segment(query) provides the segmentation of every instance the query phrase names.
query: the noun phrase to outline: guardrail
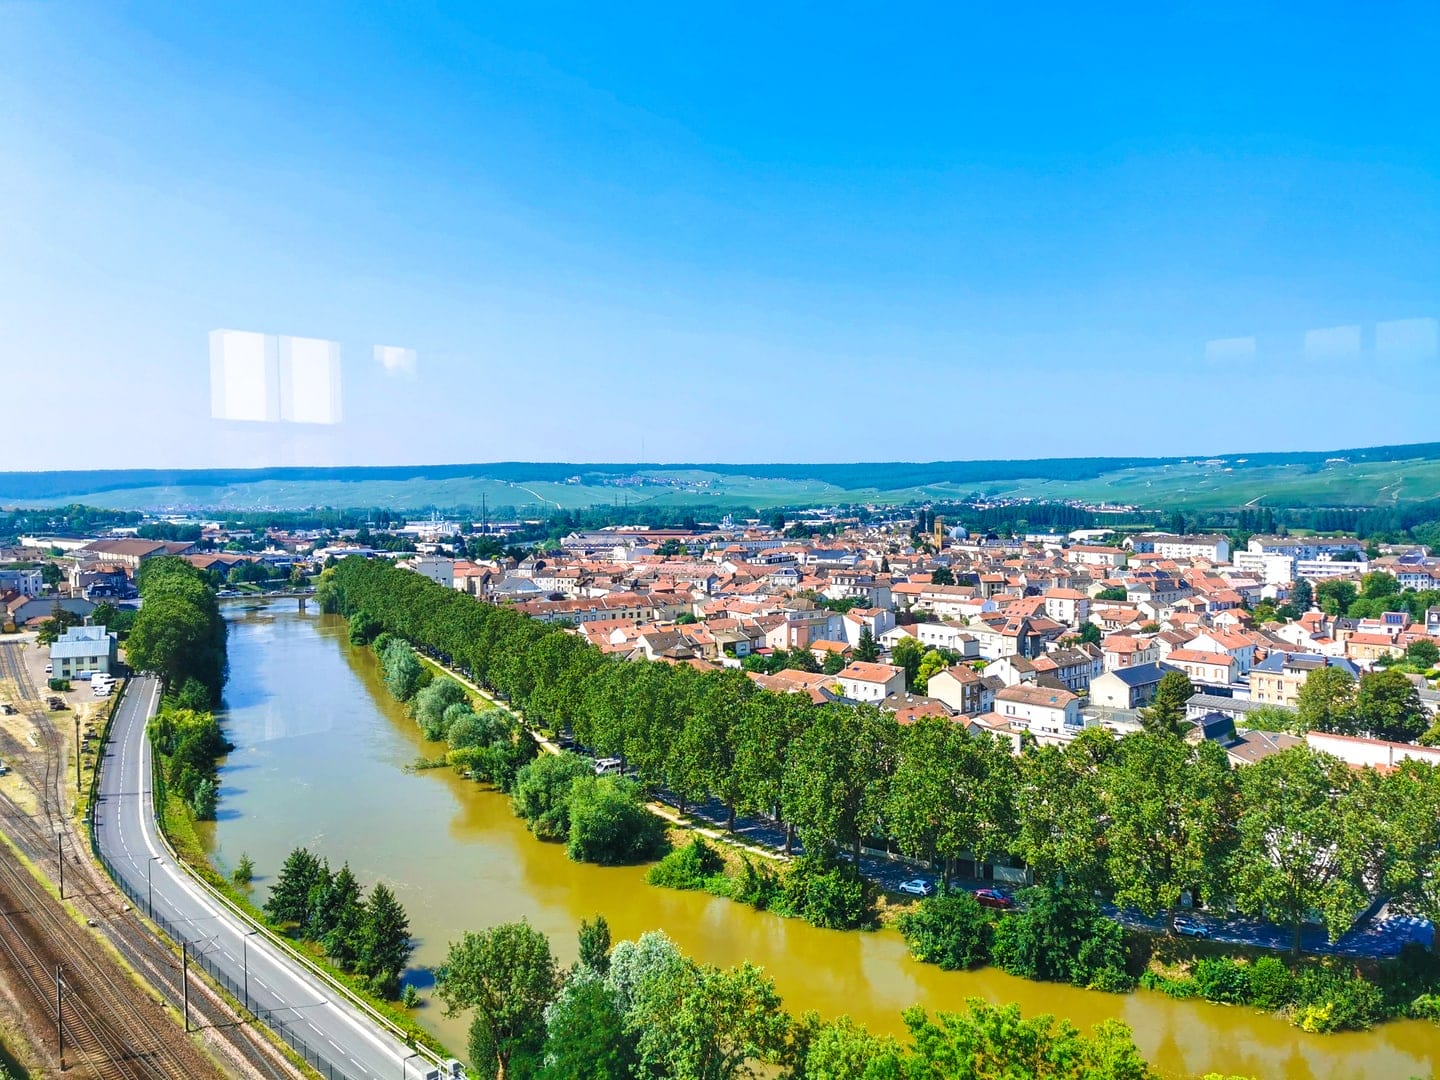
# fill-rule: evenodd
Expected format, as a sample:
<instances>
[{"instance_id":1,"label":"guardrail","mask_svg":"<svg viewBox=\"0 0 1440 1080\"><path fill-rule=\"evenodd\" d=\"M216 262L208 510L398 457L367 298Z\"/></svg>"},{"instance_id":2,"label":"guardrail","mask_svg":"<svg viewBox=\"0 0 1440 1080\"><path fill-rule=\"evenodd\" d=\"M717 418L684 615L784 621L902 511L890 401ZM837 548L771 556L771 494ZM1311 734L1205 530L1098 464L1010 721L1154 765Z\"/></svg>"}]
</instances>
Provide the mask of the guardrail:
<instances>
[{"instance_id":1,"label":"guardrail","mask_svg":"<svg viewBox=\"0 0 1440 1080\"><path fill-rule=\"evenodd\" d=\"M158 760L151 752L152 786L150 811L168 856L200 887L246 928L257 932L369 1020L429 1061L432 1070L426 1076L441 1076L448 1063L431 1049L413 1041L405 1031L304 955L288 941L252 917L201 876L175 851L164 827L164 819L153 799L164 786L158 775ZM205 954L205 941L190 938L167 919L154 913L147 900L140 897L138 884L133 887L124 873L99 850L95 832L94 799L113 720L122 703L123 694L117 698L103 731L92 782L92 796L89 829L92 852L108 875L149 919L177 945L183 944L202 969L239 1001L245 992ZM251 1010L253 1015L278 1035L326 1080L367 1080L344 1071L313 1046L280 1016L269 1010ZM125 684L127 692L133 679Z\"/></svg>"}]
</instances>

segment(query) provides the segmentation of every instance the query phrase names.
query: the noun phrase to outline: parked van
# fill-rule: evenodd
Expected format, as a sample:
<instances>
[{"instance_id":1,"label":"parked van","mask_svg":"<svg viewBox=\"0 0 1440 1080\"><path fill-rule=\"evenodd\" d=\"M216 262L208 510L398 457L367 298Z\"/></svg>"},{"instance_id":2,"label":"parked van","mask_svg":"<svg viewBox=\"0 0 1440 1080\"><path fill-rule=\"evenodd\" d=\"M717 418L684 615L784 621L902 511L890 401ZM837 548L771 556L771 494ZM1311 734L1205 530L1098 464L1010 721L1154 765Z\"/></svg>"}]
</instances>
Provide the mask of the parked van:
<instances>
[{"instance_id":1,"label":"parked van","mask_svg":"<svg viewBox=\"0 0 1440 1080\"><path fill-rule=\"evenodd\" d=\"M620 774L622 771L622 762L620 758L598 758L594 764L594 771L596 775L601 775Z\"/></svg>"}]
</instances>

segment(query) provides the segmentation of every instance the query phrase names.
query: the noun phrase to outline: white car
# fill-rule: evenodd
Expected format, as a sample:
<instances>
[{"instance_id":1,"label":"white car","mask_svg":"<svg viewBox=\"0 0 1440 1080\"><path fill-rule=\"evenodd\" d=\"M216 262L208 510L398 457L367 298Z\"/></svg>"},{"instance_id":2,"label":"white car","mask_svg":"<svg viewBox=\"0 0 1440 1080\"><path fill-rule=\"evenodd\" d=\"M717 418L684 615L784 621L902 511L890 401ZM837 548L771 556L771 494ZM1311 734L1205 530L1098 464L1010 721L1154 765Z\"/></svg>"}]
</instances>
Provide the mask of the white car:
<instances>
[{"instance_id":1,"label":"white car","mask_svg":"<svg viewBox=\"0 0 1440 1080\"><path fill-rule=\"evenodd\" d=\"M596 775L601 775L620 774L622 771L622 759L610 757L597 759L594 764L594 771Z\"/></svg>"},{"instance_id":2,"label":"white car","mask_svg":"<svg viewBox=\"0 0 1440 1080\"><path fill-rule=\"evenodd\" d=\"M925 879L916 878L901 883L898 887L898 892L921 897L929 897L935 892L934 884Z\"/></svg>"}]
</instances>

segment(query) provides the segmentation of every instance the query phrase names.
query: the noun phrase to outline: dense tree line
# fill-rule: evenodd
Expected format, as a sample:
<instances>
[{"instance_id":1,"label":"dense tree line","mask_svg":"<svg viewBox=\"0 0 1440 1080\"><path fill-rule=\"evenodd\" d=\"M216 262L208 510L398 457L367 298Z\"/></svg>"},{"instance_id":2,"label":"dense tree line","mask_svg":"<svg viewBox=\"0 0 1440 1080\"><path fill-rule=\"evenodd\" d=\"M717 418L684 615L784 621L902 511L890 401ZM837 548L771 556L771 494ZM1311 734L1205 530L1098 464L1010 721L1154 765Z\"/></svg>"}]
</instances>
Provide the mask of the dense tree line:
<instances>
[{"instance_id":1,"label":"dense tree line","mask_svg":"<svg viewBox=\"0 0 1440 1080\"><path fill-rule=\"evenodd\" d=\"M917 1007L904 1013L908 1042L872 1034L846 1017L824 1022L814 1012L792 1018L764 970L748 964L722 969L694 962L659 930L610 947L608 927L599 919L581 926L580 960L567 971L559 966L544 935L524 922L503 924L452 943L437 977L437 992L451 1014L471 1012L469 1048L474 1075L502 1080L649 1080L727 1080L764 1074L799 1080L876 1080L948 1076L984 1080L1024 1077L1045 1080L1143 1080L1154 1075L1139 1054L1128 1027L1115 1020L1103 1021L1088 1035L1049 1015L1024 1018L1017 1005L997 1006L972 998L961 1012L930 1015Z\"/></svg>"},{"instance_id":2,"label":"dense tree line","mask_svg":"<svg viewBox=\"0 0 1440 1080\"><path fill-rule=\"evenodd\" d=\"M158 763L160 780L165 791L183 801L197 820L215 819L218 800L218 781L217 760L233 748L224 737L213 713L177 705L168 697L161 710L149 725L148 732Z\"/></svg>"},{"instance_id":3,"label":"dense tree line","mask_svg":"<svg viewBox=\"0 0 1440 1080\"><path fill-rule=\"evenodd\" d=\"M421 645L511 700L534 726L572 729L581 743L632 764L644 786L664 786L684 803L712 796L736 812L770 814L814 854L854 849L867 842L935 863L946 876L963 862L1010 859L1029 866L1038 885L1105 890L1122 903L1153 913L1175 907L1186 893L1203 901L1231 900L1243 911L1298 928L1311 911L1319 911L1336 938L1373 898L1383 895L1423 913L1440 914L1434 882L1440 869L1440 780L1432 767L1409 762L1390 775L1354 771L1303 746L1235 771L1215 744L1190 745L1177 737L1169 696L1149 719L1154 730L1117 740L1103 730L1089 729L1064 748L1032 746L1018 757L946 720L923 720L905 727L874 707L811 703L807 696L761 692L741 671L699 672L689 666L619 660L601 653L577 636L380 563L348 558L335 568L325 595L335 610L368 612L387 633Z\"/></svg>"},{"instance_id":4,"label":"dense tree line","mask_svg":"<svg viewBox=\"0 0 1440 1080\"><path fill-rule=\"evenodd\" d=\"M167 690L192 707L211 708L218 706L227 671L226 648L226 624L219 610L212 578L183 559L175 557L156 557L143 562L137 574L137 585L143 602L127 639L127 658L133 670L157 672L165 682Z\"/></svg>"},{"instance_id":5,"label":"dense tree line","mask_svg":"<svg viewBox=\"0 0 1440 1080\"><path fill-rule=\"evenodd\" d=\"M376 995L391 998L397 997L401 976L414 949L405 910L388 887L377 881L367 898L347 864L332 872L327 861L298 846L290 853L280 871L263 910L276 925L322 947L326 955L342 969L360 976Z\"/></svg>"}]
</instances>

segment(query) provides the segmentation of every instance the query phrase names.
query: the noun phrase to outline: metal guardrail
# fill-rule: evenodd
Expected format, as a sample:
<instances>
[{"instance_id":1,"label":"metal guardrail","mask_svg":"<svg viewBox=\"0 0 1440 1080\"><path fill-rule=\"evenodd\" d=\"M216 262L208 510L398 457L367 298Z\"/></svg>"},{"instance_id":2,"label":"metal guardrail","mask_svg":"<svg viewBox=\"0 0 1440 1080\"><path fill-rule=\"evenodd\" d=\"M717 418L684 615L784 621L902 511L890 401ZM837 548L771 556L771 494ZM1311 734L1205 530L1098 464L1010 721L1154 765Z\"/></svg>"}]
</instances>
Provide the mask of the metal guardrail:
<instances>
[{"instance_id":1,"label":"metal guardrail","mask_svg":"<svg viewBox=\"0 0 1440 1080\"><path fill-rule=\"evenodd\" d=\"M402 1043L412 1046L418 1056L429 1059L432 1070L444 1070L446 1063L437 1053L411 1040L405 1032L321 968L295 950L291 944L237 906L178 856L170 841L154 801L156 791L163 790L163 781L158 781L158 762L152 751L151 813L157 824L157 830L169 856L209 896L246 927L261 934L287 956L299 962L305 970ZM153 911L124 873L99 850L95 829L95 810L101 766L114 718L122 704L123 694L117 697L103 731L91 783L92 793L89 833L92 852L110 878L121 888L139 910L145 910L150 920L177 945L184 945L194 961L218 984L224 987L236 1000L242 1000L244 991L205 954L206 941L187 937L178 927ZM270 1028L326 1080L366 1080L337 1066L277 1013L264 1009L251 1011L257 1020ZM426 1075L441 1075L438 1071Z\"/></svg>"}]
</instances>

